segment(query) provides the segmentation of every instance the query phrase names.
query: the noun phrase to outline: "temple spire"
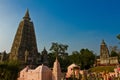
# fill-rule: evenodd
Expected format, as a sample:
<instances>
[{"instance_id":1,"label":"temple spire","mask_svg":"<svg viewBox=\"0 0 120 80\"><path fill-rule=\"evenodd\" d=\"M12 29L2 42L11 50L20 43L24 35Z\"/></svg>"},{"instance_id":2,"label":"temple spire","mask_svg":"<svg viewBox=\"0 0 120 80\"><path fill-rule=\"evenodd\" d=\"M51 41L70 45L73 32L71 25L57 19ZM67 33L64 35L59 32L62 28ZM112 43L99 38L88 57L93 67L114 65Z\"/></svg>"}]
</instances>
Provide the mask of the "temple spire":
<instances>
[{"instance_id":1,"label":"temple spire","mask_svg":"<svg viewBox=\"0 0 120 80\"><path fill-rule=\"evenodd\" d=\"M53 73L52 80L61 80L62 75L61 71L60 64L57 58L57 56L53 66L53 70L52 75Z\"/></svg>"},{"instance_id":2,"label":"temple spire","mask_svg":"<svg viewBox=\"0 0 120 80\"><path fill-rule=\"evenodd\" d=\"M27 8L27 10L24 17L22 18L25 20L30 20L31 19L29 15L29 10Z\"/></svg>"},{"instance_id":3,"label":"temple spire","mask_svg":"<svg viewBox=\"0 0 120 80\"><path fill-rule=\"evenodd\" d=\"M43 51L46 51L46 48L44 47Z\"/></svg>"},{"instance_id":4,"label":"temple spire","mask_svg":"<svg viewBox=\"0 0 120 80\"><path fill-rule=\"evenodd\" d=\"M105 42L103 38L101 45L105 45Z\"/></svg>"}]
</instances>

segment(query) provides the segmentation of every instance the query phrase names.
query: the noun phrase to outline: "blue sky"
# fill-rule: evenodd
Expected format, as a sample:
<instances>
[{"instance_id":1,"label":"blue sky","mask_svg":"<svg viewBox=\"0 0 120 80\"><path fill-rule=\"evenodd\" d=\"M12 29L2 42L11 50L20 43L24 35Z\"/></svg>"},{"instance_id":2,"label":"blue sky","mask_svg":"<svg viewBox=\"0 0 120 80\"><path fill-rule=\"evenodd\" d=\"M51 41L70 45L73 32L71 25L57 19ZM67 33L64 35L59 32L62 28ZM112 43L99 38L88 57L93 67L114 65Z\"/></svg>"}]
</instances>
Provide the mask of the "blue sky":
<instances>
[{"instance_id":1,"label":"blue sky","mask_svg":"<svg viewBox=\"0 0 120 80\"><path fill-rule=\"evenodd\" d=\"M77 50L78 51L83 48L87 48L93 51L98 54L99 54L101 40L104 39L108 46L112 46L116 45L119 46L118 42L119 42L116 37L120 32L120 1L118 0L33 0L0 0L0 52L4 51L5 50L8 52L10 52L14 37L19 24L23 17L25 13L27 8L29 9L30 15L31 18L34 23L35 30L36 32L37 44L39 52L41 52L45 46L48 51L50 47L52 42L56 42L69 45L68 52L70 53Z\"/></svg>"}]
</instances>

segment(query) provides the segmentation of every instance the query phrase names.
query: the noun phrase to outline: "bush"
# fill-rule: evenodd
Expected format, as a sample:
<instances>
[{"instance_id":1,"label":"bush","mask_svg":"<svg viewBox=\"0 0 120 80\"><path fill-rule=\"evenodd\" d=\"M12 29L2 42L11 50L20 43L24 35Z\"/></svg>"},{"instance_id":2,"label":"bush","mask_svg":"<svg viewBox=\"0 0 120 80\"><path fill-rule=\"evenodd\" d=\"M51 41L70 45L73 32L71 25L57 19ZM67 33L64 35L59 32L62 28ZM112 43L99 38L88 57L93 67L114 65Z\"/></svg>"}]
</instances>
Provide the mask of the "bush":
<instances>
[{"instance_id":1,"label":"bush","mask_svg":"<svg viewBox=\"0 0 120 80\"><path fill-rule=\"evenodd\" d=\"M10 62L6 62L4 63L0 63L0 80L17 80L19 69L19 65L16 63L12 62L8 63Z\"/></svg>"}]
</instances>

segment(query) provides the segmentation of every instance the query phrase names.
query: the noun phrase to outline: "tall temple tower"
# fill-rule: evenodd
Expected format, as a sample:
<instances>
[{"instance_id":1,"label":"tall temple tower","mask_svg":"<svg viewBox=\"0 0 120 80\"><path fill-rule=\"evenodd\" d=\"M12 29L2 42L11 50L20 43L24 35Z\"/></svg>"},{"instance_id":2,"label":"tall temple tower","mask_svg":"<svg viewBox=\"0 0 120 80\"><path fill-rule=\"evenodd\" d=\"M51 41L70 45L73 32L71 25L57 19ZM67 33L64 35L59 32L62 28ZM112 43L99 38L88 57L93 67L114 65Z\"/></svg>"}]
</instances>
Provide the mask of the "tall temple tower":
<instances>
[{"instance_id":1,"label":"tall temple tower","mask_svg":"<svg viewBox=\"0 0 120 80\"><path fill-rule=\"evenodd\" d=\"M30 16L29 15L29 11L27 10L24 17L23 18L23 19L20 23L17 30L14 40L14 42L13 42L9 58L11 60L17 60L23 63L29 63L27 64L34 63L37 61L39 55L38 52L37 46L35 33L34 29L34 25L32 21L31 20Z\"/></svg>"}]
</instances>

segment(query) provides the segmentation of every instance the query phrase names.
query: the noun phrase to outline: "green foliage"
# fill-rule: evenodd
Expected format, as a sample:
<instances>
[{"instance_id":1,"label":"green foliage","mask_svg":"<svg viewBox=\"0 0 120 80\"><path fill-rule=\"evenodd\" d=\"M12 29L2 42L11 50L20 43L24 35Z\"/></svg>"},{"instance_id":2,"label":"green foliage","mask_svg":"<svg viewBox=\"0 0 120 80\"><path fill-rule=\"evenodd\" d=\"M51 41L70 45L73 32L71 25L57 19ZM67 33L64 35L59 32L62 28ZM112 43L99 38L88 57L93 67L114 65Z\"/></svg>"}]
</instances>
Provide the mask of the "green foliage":
<instances>
[{"instance_id":1,"label":"green foliage","mask_svg":"<svg viewBox=\"0 0 120 80\"><path fill-rule=\"evenodd\" d=\"M52 45L50 49L50 51L53 51L51 52L56 54L56 56L60 55L64 55L66 50L67 50L68 46L69 45L60 44L56 43L52 43Z\"/></svg>"},{"instance_id":2,"label":"green foliage","mask_svg":"<svg viewBox=\"0 0 120 80\"><path fill-rule=\"evenodd\" d=\"M110 72L114 72L114 68L116 67L112 66L97 66L99 67L90 68L89 71L94 72L104 72L105 71Z\"/></svg>"},{"instance_id":3,"label":"green foliage","mask_svg":"<svg viewBox=\"0 0 120 80\"><path fill-rule=\"evenodd\" d=\"M87 49L81 49L80 53L81 55L81 68L84 69L88 69L93 66L95 59L95 54L93 54L93 52Z\"/></svg>"},{"instance_id":4,"label":"green foliage","mask_svg":"<svg viewBox=\"0 0 120 80\"><path fill-rule=\"evenodd\" d=\"M67 72L67 67L71 64L73 63L71 62L69 56L66 56L65 59L64 59L60 57L58 57L58 59L60 63L62 72Z\"/></svg>"},{"instance_id":5,"label":"green foliage","mask_svg":"<svg viewBox=\"0 0 120 80\"><path fill-rule=\"evenodd\" d=\"M49 67L53 68L51 67L53 67L54 60L55 62L56 57L55 53L49 53L48 55Z\"/></svg>"},{"instance_id":6,"label":"green foliage","mask_svg":"<svg viewBox=\"0 0 120 80\"><path fill-rule=\"evenodd\" d=\"M12 63L12 61L10 62L0 63L0 80L17 80L19 69L19 64L18 63L13 61Z\"/></svg>"},{"instance_id":7,"label":"green foliage","mask_svg":"<svg viewBox=\"0 0 120 80\"><path fill-rule=\"evenodd\" d=\"M115 51L111 51L111 57L116 57L117 56L118 58L118 53Z\"/></svg>"},{"instance_id":8,"label":"green foliage","mask_svg":"<svg viewBox=\"0 0 120 80\"><path fill-rule=\"evenodd\" d=\"M95 54L93 54L93 52L87 49L81 49L80 52L76 51L73 52L71 56L70 54L70 60L71 62L76 64L79 65L80 65L81 69L88 69L93 66L95 58Z\"/></svg>"},{"instance_id":9,"label":"green foliage","mask_svg":"<svg viewBox=\"0 0 120 80\"><path fill-rule=\"evenodd\" d=\"M49 67L53 67L54 62L56 58L57 57L59 61L61 66L62 72L66 72L67 70L67 66L71 64L67 53L65 51L67 50L68 46L69 45L65 45L56 43L52 43L52 45L50 49L51 53L48 54L49 58L48 57L49 63Z\"/></svg>"},{"instance_id":10,"label":"green foliage","mask_svg":"<svg viewBox=\"0 0 120 80\"><path fill-rule=\"evenodd\" d=\"M116 36L118 37L117 38L120 40L120 34Z\"/></svg>"},{"instance_id":11,"label":"green foliage","mask_svg":"<svg viewBox=\"0 0 120 80\"><path fill-rule=\"evenodd\" d=\"M67 71L67 67L71 64L72 64L69 59L70 59L69 56L65 56L64 60L62 57L58 56L58 60L59 60L62 72L66 72ZM49 67L51 67L52 68L56 58L55 53L49 53L48 55Z\"/></svg>"},{"instance_id":12,"label":"green foliage","mask_svg":"<svg viewBox=\"0 0 120 80\"><path fill-rule=\"evenodd\" d=\"M78 51L74 51L72 54L72 55L69 56L70 60L69 58L70 62L80 65L81 63L81 57L79 52Z\"/></svg>"},{"instance_id":13,"label":"green foliage","mask_svg":"<svg viewBox=\"0 0 120 80\"><path fill-rule=\"evenodd\" d=\"M48 54L49 58L49 66L52 67L56 57L57 56L59 61L61 65L61 68L63 72L67 70L67 68L70 64L74 63L78 65L80 65L81 69L88 69L93 66L95 59L95 54L93 54L93 52L87 49L81 49L80 52L76 51L73 52L72 55L66 55L65 51L66 51L68 46L66 45L56 43L52 43L52 45L50 49L51 51L52 52Z\"/></svg>"}]
</instances>

